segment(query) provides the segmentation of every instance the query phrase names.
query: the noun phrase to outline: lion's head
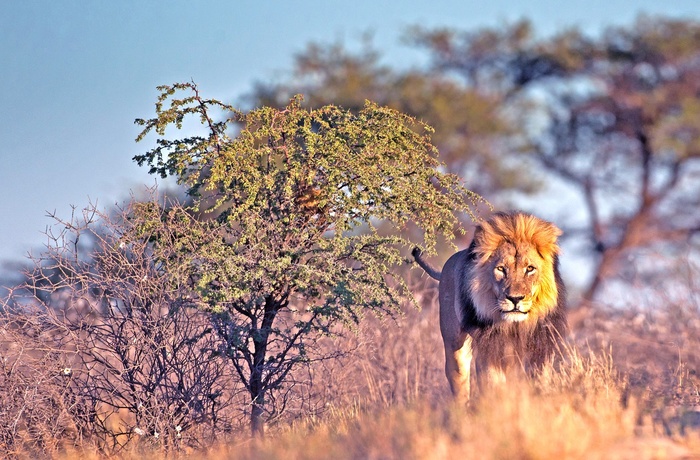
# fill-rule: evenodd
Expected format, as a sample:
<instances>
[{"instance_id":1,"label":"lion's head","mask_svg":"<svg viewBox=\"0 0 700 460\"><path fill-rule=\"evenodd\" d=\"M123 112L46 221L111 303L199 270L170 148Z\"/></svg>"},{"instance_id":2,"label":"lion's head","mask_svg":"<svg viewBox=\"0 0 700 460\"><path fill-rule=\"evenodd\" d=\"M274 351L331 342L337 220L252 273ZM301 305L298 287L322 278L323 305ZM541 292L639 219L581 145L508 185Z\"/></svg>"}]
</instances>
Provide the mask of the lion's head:
<instances>
[{"instance_id":1,"label":"lion's head","mask_svg":"<svg viewBox=\"0 0 700 460\"><path fill-rule=\"evenodd\" d=\"M562 233L556 226L531 215L520 213L499 213L476 229L473 244L473 252L475 256L474 266L471 272L470 289L477 314L481 319L496 323L501 321L512 322L526 321L534 323L557 307L558 291L555 272L555 265L559 250L556 238Z\"/></svg>"}]
</instances>

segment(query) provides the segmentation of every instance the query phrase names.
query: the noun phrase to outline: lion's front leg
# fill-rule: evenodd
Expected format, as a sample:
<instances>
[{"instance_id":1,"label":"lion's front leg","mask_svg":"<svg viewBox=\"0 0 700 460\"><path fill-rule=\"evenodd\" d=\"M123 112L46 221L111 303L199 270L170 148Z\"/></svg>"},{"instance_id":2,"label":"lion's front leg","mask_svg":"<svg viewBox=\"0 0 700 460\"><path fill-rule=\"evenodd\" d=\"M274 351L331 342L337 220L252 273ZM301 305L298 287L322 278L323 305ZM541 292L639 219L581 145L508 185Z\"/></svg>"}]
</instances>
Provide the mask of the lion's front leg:
<instances>
[{"instance_id":1,"label":"lion's front leg","mask_svg":"<svg viewBox=\"0 0 700 460\"><path fill-rule=\"evenodd\" d=\"M463 403L469 402L470 396L470 373L472 357L472 340L470 336L464 335L459 341L444 341L446 359L445 372L453 394L456 400Z\"/></svg>"}]
</instances>

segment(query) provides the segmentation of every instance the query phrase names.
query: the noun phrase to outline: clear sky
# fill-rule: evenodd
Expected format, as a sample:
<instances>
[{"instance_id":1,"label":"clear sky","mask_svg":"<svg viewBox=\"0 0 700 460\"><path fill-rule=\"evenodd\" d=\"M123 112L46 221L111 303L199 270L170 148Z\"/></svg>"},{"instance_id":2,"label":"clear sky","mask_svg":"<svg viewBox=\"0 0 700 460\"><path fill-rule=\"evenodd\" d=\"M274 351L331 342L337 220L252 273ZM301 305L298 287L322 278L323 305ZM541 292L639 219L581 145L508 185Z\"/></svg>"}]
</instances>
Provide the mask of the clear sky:
<instances>
[{"instance_id":1,"label":"clear sky","mask_svg":"<svg viewBox=\"0 0 700 460\"><path fill-rule=\"evenodd\" d=\"M36 251L45 241L41 234L51 222L47 210L68 218L72 205L82 208L91 200L105 207L127 198L130 192L155 181L130 159L151 145L133 143L138 131L132 120L153 116L157 85L195 79L205 95L232 102L251 89L253 82L281 78L290 69L293 55L310 42L357 44L365 32L374 32L374 44L391 64L409 63L415 56L399 42L402 33L408 25L445 26L466 29L497 25L523 18L532 19L538 33L547 35L573 25L594 33L609 25L630 24L640 12L700 20L700 0L487 0L386 1L382 0L322 1L241 0L217 1L167 0L74 1L0 0L0 184L0 260L19 260L30 250Z\"/></svg>"}]
</instances>

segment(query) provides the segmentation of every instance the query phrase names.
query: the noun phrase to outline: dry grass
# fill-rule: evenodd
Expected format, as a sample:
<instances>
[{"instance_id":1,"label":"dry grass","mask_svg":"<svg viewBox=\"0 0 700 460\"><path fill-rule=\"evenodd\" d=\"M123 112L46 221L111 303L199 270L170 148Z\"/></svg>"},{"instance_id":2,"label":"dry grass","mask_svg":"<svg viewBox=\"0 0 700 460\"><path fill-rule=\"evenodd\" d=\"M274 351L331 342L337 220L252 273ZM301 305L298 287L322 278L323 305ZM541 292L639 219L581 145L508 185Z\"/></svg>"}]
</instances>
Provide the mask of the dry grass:
<instances>
[{"instance_id":1,"label":"dry grass","mask_svg":"<svg viewBox=\"0 0 700 460\"><path fill-rule=\"evenodd\" d=\"M699 363L694 350L700 349L700 327L696 310L686 305L682 311L668 303L665 310L638 312L631 310L589 312L573 315L573 332L560 360L545 368L541 375L531 380L510 379L506 385L482 389L469 408L452 405L443 371L443 354L433 289L430 285L415 288L422 296L423 311L409 310L399 320L367 318L359 333L327 345L355 350L339 360L318 363L296 390L304 410L294 411L269 426L266 440L250 440L247 430L237 431L206 450L172 452L166 455L145 439L119 454L123 458L278 459L367 459L513 458L518 459L615 459L700 458L700 380L695 372ZM67 450L58 458L99 458L96 452L89 450Z\"/></svg>"},{"instance_id":2,"label":"dry grass","mask_svg":"<svg viewBox=\"0 0 700 460\"><path fill-rule=\"evenodd\" d=\"M423 290L424 311L411 311L399 322L370 323L363 332L366 342L352 358L327 374L328 411L285 427L264 441L232 442L212 451L210 458L270 459L373 458L439 459L443 458L626 459L700 458L700 382L696 349L700 349L700 325L696 306L659 302L664 308L641 310L599 310L594 314L586 311L587 321L574 321L572 334L562 354L564 359L547 367L538 378L484 390L468 409L452 406L442 368L443 357L432 290Z\"/></svg>"},{"instance_id":3,"label":"dry grass","mask_svg":"<svg viewBox=\"0 0 700 460\"><path fill-rule=\"evenodd\" d=\"M497 459L506 458L540 459L589 458L689 458L700 455L700 446L697 436L675 437L664 436L639 419L639 408L635 400L628 397L627 384L615 372L610 355L590 355L585 357L571 350L566 362L549 368L541 377L530 381L521 380L485 390L469 409L438 401L418 400L408 404L382 409L359 410L355 407L329 414L321 423L300 424L268 440L241 445L231 444L212 452L211 458L271 459L357 459L426 459L459 458ZM640 435L640 428L648 431Z\"/></svg>"}]
</instances>

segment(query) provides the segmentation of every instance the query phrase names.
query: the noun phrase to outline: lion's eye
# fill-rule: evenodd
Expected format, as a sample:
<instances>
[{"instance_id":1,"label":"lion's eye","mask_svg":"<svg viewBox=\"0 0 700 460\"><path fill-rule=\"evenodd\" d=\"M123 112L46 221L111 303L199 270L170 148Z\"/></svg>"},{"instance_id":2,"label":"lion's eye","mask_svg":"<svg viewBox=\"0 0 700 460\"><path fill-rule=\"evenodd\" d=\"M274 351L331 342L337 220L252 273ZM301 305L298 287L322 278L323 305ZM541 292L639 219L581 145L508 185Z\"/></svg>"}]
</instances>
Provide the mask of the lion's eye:
<instances>
[{"instance_id":1,"label":"lion's eye","mask_svg":"<svg viewBox=\"0 0 700 460\"><path fill-rule=\"evenodd\" d=\"M499 266L501 265L497 266L496 266L495 270L501 273L506 273L506 270L504 266Z\"/></svg>"},{"instance_id":2,"label":"lion's eye","mask_svg":"<svg viewBox=\"0 0 700 460\"><path fill-rule=\"evenodd\" d=\"M527 267L525 271L527 273L525 274L530 274L534 272L535 272L536 268L533 266L531 265Z\"/></svg>"}]
</instances>

